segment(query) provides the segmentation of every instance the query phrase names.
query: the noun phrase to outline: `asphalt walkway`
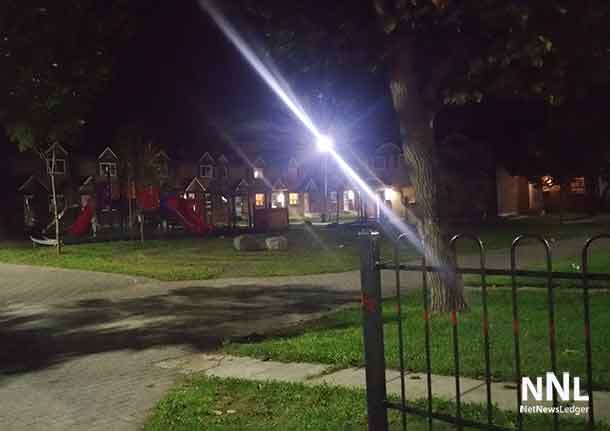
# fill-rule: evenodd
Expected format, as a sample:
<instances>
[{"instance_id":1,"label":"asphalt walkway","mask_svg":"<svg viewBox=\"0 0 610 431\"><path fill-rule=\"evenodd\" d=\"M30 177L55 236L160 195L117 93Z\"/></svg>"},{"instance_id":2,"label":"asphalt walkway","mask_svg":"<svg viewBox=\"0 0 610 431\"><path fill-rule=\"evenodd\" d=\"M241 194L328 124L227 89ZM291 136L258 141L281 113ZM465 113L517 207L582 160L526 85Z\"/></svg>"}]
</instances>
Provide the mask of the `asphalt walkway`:
<instances>
[{"instance_id":1,"label":"asphalt walkway","mask_svg":"<svg viewBox=\"0 0 610 431\"><path fill-rule=\"evenodd\" d=\"M140 428L148 411L173 384L178 373L176 369L155 367L154 363L213 350L225 339L266 333L317 318L331 311L357 303L360 297L359 271L294 277L220 279L216 280L166 283L139 277L40 267L0 264L0 429L13 431L60 430L136 430ZM579 255L583 240L566 240L556 249L555 256L560 258ZM541 262L540 247L525 246L518 254L523 265ZM505 267L508 263L507 251L492 251L487 255L490 267ZM413 290L421 285L421 274L403 274L402 285ZM386 295L394 294L394 275L386 270L383 274L382 285ZM477 256L467 255L460 263L474 266L479 261Z\"/></svg>"}]
</instances>

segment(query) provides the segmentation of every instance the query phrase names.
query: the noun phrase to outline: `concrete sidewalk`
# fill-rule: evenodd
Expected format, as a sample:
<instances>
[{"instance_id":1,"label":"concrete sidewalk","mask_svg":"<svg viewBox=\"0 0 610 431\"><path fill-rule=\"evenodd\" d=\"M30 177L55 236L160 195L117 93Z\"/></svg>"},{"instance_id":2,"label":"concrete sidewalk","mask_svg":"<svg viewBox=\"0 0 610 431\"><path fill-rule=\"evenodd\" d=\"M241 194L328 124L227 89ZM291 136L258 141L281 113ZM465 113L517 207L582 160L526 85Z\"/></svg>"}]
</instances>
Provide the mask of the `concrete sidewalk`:
<instances>
[{"instance_id":1,"label":"concrete sidewalk","mask_svg":"<svg viewBox=\"0 0 610 431\"><path fill-rule=\"evenodd\" d=\"M194 354L159 362L155 366L183 374L200 374L211 377L232 378L260 381L274 381L312 385L326 385L358 389L365 389L365 370L361 368L350 368L333 371L330 365L303 363L284 363L272 361L264 361L252 358L217 354ZM517 406L516 384L510 382L492 382L492 402L498 409L515 411ZM460 378L461 402L486 405L486 386L484 381L468 378ZM409 373L405 375L406 399L411 400L426 398L428 393L426 375L421 373ZM432 392L434 397L446 400L455 400L455 378L451 376L432 375ZM594 395L594 405L597 419L610 423L610 392L596 391ZM397 370L386 370L386 387L388 396L401 396L401 376ZM530 401L524 405L551 405L550 403ZM576 402L575 406L586 407L586 403Z\"/></svg>"}]
</instances>

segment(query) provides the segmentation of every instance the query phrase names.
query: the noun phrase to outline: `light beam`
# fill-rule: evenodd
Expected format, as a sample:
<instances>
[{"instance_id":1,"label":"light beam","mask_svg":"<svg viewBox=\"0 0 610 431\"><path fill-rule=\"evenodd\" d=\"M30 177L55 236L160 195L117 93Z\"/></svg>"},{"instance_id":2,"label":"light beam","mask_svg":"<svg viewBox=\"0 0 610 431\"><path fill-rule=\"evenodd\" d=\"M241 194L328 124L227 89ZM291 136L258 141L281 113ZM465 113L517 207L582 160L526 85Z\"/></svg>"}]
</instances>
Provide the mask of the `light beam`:
<instances>
[{"instance_id":1,"label":"light beam","mask_svg":"<svg viewBox=\"0 0 610 431\"><path fill-rule=\"evenodd\" d=\"M266 65L223 14L214 4L212 0L199 0L199 4L210 16L223 33L263 80L287 107L312 134L319 149L329 153L347 177L351 179L371 201L375 203L383 214L385 218L401 232L406 234L410 241L420 253L424 254L424 249L420 240L408 226L389 208L381 200L379 196L349 165L336 151L330 138L322 134L297 99L286 82L271 64Z\"/></svg>"}]
</instances>

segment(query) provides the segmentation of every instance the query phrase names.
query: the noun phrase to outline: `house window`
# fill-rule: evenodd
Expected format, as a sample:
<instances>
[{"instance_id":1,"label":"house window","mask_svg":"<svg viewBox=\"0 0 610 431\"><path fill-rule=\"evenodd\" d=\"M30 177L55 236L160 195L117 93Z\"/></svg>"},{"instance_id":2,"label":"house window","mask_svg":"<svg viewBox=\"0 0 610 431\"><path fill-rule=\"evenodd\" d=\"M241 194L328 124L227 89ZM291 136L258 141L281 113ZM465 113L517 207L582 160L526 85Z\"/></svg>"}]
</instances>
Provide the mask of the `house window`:
<instances>
[{"instance_id":1,"label":"house window","mask_svg":"<svg viewBox=\"0 0 610 431\"><path fill-rule=\"evenodd\" d=\"M272 194L272 207L275 208L284 208L285 206L285 196L284 192L278 192Z\"/></svg>"},{"instance_id":2,"label":"house window","mask_svg":"<svg viewBox=\"0 0 610 431\"><path fill-rule=\"evenodd\" d=\"M99 163L100 169L100 176L107 176L116 177L117 175L117 166L115 162L101 162Z\"/></svg>"},{"instance_id":3,"label":"house window","mask_svg":"<svg viewBox=\"0 0 610 431\"><path fill-rule=\"evenodd\" d=\"M259 179L263 178L263 169L261 168L254 168L253 173L253 175L255 179Z\"/></svg>"},{"instance_id":4,"label":"house window","mask_svg":"<svg viewBox=\"0 0 610 431\"><path fill-rule=\"evenodd\" d=\"M585 194L586 190L585 181L584 177L577 177L572 180L570 184L570 189L572 193L577 194Z\"/></svg>"},{"instance_id":5,"label":"house window","mask_svg":"<svg viewBox=\"0 0 610 431\"><path fill-rule=\"evenodd\" d=\"M330 191L329 194L329 198L330 202L336 202L337 200L337 192L335 191Z\"/></svg>"},{"instance_id":6,"label":"house window","mask_svg":"<svg viewBox=\"0 0 610 431\"><path fill-rule=\"evenodd\" d=\"M60 212L64 209L65 205L65 199L64 195L58 194L56 194L57 209L58 213ZM49 195L49 211L52 215L54 212L54 205L53 194Z\"/></svg>"},{"instance_id":7,"label":"house window","mask_svg":"<svg viewBox=\"0 0 610 431\"><path fill-rule=\"evenodd\" d=\"M66 168L66 166L65 159L60 159L56 158L55 161L55 166L54 173L57 174L65 174ZM48 159L46 160L47 166L47 171L49 174L52 173L53 169L53 159Z\"/></svg>"},{"instance_id":8,"label":"house window","mask_svg":"<svg viewBox=\"0 0 610 431\"><path fill-rule=\"evenodd\" d=\"M263 193L256 193L255 196L255 206L260 208L265 206L265 194Z\"/></svg>"},{"instance_id":9,"label":"house window","mask_svg":"<svg viewBox=\"0 0 610 431\"><path fill-rule=\"evenodd\" d=\"M213 167L210 165L201 165L200 168L200 176L206 178L212 178L213 176Z\"/></svg>"},{"instance_id":10,"label":"house window","mask_svg":"<svg viewBox=\"0 0 610 431\"><path fill-rule=\"evenodd\" d=\"M346 211L354 211L355 209L355 194L353 190L348 190L343 193L343 210Z\"/></svg>"},{"instance_id":11,"label":"house window","mask_svg":"<svg viewBox=\"0 0 610 431\"><path fill-rule=\"evenodd\" d=\"M289 193L289 204L294 206L299 204L299 194L297 193Z\"/></svg>"}]
</instances>

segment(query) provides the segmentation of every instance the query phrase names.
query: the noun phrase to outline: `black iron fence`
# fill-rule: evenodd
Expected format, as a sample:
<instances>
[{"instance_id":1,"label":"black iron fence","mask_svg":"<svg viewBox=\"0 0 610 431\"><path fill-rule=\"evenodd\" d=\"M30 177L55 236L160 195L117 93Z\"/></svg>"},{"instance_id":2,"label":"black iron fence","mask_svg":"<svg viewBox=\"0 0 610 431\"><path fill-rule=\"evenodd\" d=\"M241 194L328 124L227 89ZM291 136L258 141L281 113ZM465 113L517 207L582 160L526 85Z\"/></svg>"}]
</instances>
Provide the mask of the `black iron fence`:
<instances>
[{"instance_id":1,"label":"black iron fence","mask_svg":"<svg viewBox=\"0 0 610 431\"><path fill-rule=\"evenodd\" d=\"M490 351L490 324L488 308L488 276L510 276L512 311L514 380L516 384L515 402L516 420L514 429L523 430L521 379L520 323L518 301L518 276L545 280L544 285L532 284L532 287L540 287L547 290L548 326L548 350L550 357L551 371L557 375L557 353L555 304L556 282L560 280L574 280L570 288L582 289L584 348L588 402L587 430L595 430L593 389L593 365L590 316L590 291L592 281L610 282L610 274L589 273L589 250L592 244L601 239L610 239L610 234L599 235L587 240L582 249L580 272L553 272L550 243L541 236L522 235L514 239L510 251L510 269L494 269L486 267L486 252L483 242L477 237L470 235L455 235L449 244L455 254L457 242L468 239L476 244L479 250L480 264L478 268L462 267L451 268L455 273L465 275L476 275L480 277L481 309L486 395L486 417L484 421L464 418L460 384L459 313L455 310L451 311L453 359L455 386L455 410L452 414L433 410L433 399L431 348L429 273L440 272L439 268L428 264L424 258L421 265L411 265L400 262L400 244L407 238L402 234L396 242L393 259L385 261L380 258L379 234L375 232L362 233L361 273L364 345L366 372L368 422L369 431L388 431L388 410L394 410L400 413L400 426L403 431L407 430L407 413L425 418L431 430L435 420L454 425L459 429L466 427L483 430L513 430L494 423L492 381ZM401 300L404 292L400 276L403 271L419 271L422 276L425 366L427 393L424 407L407 402L408 387L406 377L404 334ZM393 271L395 275L395 284L400 382L400 395L397 401L388 399L386 385L386 373L382 308L381 271ZM545 252L546 270L525 270L517 268L517 251L525 239L532 239L541 243ZM553 386L553 430L559 430L559 419L557 390Z\"/></svg>"}]
</instances>

